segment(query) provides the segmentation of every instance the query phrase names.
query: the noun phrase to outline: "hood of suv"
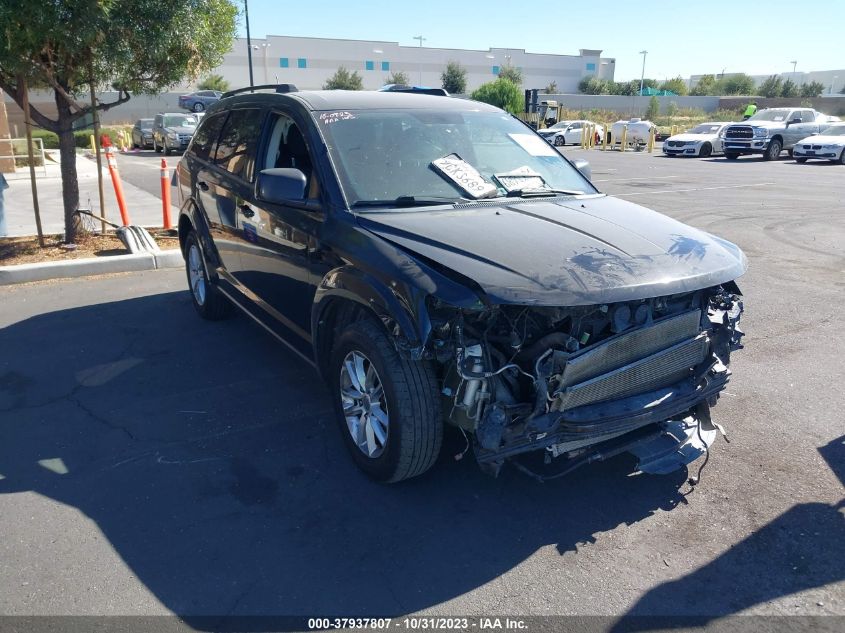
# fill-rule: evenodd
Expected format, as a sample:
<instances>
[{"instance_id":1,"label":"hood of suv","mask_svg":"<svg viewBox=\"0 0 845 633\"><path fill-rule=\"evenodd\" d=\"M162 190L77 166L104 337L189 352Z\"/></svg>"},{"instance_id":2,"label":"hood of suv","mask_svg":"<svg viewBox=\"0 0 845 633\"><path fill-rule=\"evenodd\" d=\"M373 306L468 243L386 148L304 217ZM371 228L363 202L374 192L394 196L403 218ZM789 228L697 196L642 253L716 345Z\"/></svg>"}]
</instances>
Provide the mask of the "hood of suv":
<instances>
[{"instance_id":1,"label":"hood of suv","mask_svg":"<svg viewBox=\"0 0 845 633\"><path fill-rule=\"evenodd\" d=\"M689 291L731 281L746 272L746 257L736 245L624 200L603 196L578 199L564 198L504 202L500 205L473 202L461 208L383 212L358 215L359 225L445 273L452 270L475 281L493 303L553 305L587 305L639 299Z\"/></svg>"},{"instance_id":2,"label":"hood of suv","mask_svg":"<svg viewBox=\"0 0 845 633\"><path fill-rule=\"evenodd\" d=\"M197 130L196 126L168 126L164 128L164 132L173 132L182 135L192 135Z\"/></svg>"}]
</instances>

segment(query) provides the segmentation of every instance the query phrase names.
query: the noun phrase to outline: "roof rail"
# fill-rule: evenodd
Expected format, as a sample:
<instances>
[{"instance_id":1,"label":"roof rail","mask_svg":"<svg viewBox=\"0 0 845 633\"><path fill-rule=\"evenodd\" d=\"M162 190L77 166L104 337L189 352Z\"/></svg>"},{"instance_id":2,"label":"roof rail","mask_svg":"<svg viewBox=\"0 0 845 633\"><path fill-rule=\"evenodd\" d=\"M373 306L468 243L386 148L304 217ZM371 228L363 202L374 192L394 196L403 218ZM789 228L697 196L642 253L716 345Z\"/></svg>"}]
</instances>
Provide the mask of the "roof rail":
<instances>
[{"instance_id":1,"label":"roof rail","mask_svg":"<svg viewBox=\"0 0 845 633\"><path fill-rule=\"evenodd\" d=\"M278 93L283 93L298 92L298 88L293 84L287 83L285 84L279 84L250 86L224 92L221 98L226 98L238 94L246 92L253 92L259 90L266 90L271 89Z\"/></svg>"},{"instance_id":2,"label":"roof rail","mask_svg":"<svg viewBox=\"0 0 845 633\"><path fill-rule=\"evenodd\" d=\"M397 92L423 94L438 96L450 96L448 92L442 88L433 88L421 86L411 86L400 84L388 84L377 90L380 92Z\"/></svg>"}]
</instances>

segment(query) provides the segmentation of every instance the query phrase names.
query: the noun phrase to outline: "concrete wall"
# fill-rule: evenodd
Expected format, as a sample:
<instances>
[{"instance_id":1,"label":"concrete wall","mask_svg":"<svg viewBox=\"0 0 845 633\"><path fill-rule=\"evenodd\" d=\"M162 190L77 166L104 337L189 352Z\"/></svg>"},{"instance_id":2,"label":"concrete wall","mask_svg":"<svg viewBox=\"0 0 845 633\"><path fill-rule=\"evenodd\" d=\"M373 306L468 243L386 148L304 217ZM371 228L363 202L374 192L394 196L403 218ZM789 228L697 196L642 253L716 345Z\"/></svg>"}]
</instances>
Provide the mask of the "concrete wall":
<instances>
[{"instance_id":1,"label":"concrete wall","mask_svg":"<svg viewBox=\"0 0 845 633\"><path fill-rule=\"evenodd\" d=\"M579 110L601 109L614 111L623 114L640 114L645 112L652 97L646 96L588 95L578 94L559 94L557 95L540 95L538 100L555 100L565 108ZM657 96L663 113L671 102L677 103L678 108L694 108L712 112L719 108L720 97Z\"/></svg>"}]
</instances>

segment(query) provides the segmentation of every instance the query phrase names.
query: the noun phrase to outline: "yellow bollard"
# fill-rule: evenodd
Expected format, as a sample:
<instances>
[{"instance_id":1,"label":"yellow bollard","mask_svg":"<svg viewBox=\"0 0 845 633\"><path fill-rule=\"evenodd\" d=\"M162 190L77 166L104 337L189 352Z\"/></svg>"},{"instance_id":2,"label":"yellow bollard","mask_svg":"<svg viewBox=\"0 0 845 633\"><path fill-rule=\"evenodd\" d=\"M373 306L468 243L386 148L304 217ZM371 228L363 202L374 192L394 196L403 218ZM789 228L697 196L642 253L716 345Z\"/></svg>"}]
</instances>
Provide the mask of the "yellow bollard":
<instances>
[{"instance_id":1,"label":"yellow bollard","mask_svg":"<svg viewBox=\"0 0 845 633\"><path fill-rule=\"evenodd\" d=\"M90 145L92 153L96 153L96 149L95 138L93 134L89 135Z\"/></svg>"},{"instance_id":2,"label":"yellow bollard","mask_svg":"<svg viewBox=\"0 0 845 633\"><path fill-rule=\"evenodd\" d=\"M656 133L656 128L652 127L649 133L648 147L647 149L648 153L652 153L654 148L655 142Z\"/></svg>"},{"instance_id":3,"label":"yellow bollard","mask_svg":"<svg viewBox=\"0 0 845 633\"><path fill-rule=\"evenodd\" d=\"M628 126L624 124L621 139L621 144L620 149L622 152L626 151L627 141L627 136Z\"/></svg>"},{"instance_id":4,"label":"yellow bollard","mask_svg":"<svg viewBox=\"0 0 845 633\"><path fill-rule=\"evenodd\" d=\"M581 131L580 146L582 150L583 148L584 150L585 146L586 128L584 124L583 123L581 127Z\"/></svg>"},{"instance_id":5,"label":"yellow bollard","mask_svg":"<svg viewBox=\"0 0 845 633\"><path fill-rule=\"evenodd\" d=\"M590 124L589 133L589 147L590 149L594 148L595 144L595 124Z\"/></svg>"},{"instance_id":6,"label":"yellow bollard","mask_svg":"<svg viewBox=\"0 0 845 633\"><path fill-rule=\"evenodd\" d=\"M610 129L610 125L609 123L605 125L603 134L602 143L602 151L607 151L608 136Z\"/></svg>"}]
</instances>

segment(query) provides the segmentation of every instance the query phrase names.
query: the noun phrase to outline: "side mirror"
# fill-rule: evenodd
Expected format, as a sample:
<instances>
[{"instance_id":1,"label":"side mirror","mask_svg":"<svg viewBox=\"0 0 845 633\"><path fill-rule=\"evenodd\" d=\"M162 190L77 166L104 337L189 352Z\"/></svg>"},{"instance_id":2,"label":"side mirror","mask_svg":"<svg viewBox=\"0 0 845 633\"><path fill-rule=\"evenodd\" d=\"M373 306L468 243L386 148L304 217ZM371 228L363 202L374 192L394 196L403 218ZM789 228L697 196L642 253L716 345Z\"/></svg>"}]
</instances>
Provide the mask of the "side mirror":
<instances>
[{"instance_id":1,"label":"side mirror","mask_svg":"<svg viewBox=\"0 0 845 633\"><path fill-rule=\"evenodd\" d=\"M592 173L590 164L587 160L578 158L572 161L574 165L583 176L589 180L591 180Z\"/></svg>"},{"instance_id":2,"label":"side mirror","mask_svg":"<svg viewBox=\"0 0 845 633\"><path fill-rule=\"evenodd\" d=\"M816 136L820 134L819 132L813 132L809 135L812 136Z\"/></svg>"},{"instance_id":3,"label":"side mirror","mask_svg":"<svg viewBox=\"0 0 845 633\"><path fill-rule=\"evenodd\" d=\"M292 201L303 201L305 197L307 181L305 174L297 168L272 168L263 170L258 175L256 186L256 194L258 199L265 202L281 204Z\"/></svg>"},{"instance_id":4,"label":"side mirror","mask_svg":"<svg viewBox=\"0 0 845 633\"><path fill-rule=\"evenodd\" d=\"M798 117L792 119L788 122L788 126L790 124L798 124L802 123L802 119Z\"/></svg>"}]
</instances>

